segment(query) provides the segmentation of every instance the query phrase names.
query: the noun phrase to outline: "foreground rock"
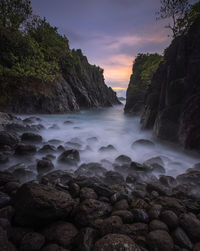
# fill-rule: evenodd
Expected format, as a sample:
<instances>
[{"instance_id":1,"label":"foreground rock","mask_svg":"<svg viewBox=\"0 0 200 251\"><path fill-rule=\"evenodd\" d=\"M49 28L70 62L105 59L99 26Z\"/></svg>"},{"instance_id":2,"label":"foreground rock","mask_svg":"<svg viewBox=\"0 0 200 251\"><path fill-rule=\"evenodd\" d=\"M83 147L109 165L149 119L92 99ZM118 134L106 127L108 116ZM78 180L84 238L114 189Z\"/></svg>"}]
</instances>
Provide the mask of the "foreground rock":
<instances>
[{"instance_id":1,"label":"foreground rock","mask_svg":"<svg viewBox=\"0 0 200 251\"><path fill-rule=\"evenodd\" d=\"M66 219L73 208L74 202L69 193L56 190L55 188L40 184L28 183L22 186L17 192L15 199L15 207L16 211L15 220L19 225L24 226L35 226L50 222L54 220L62 219Z\"/></svg>"}]
</instances>

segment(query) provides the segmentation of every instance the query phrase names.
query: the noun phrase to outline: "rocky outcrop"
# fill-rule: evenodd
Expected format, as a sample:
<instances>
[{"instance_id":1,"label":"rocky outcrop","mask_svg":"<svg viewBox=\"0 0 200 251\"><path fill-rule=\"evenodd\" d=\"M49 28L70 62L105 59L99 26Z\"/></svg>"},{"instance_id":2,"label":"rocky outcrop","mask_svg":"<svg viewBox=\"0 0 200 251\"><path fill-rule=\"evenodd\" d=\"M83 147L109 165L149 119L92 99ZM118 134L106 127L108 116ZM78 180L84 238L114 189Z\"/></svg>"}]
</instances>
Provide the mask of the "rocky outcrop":
<instances>
[{"instance_id":1,"label":"rocky outcrop","mask_svg":"<svg viewBox=\"0 0 200 251\"><path fill-rule=\"evenodd\" d=\"M186 148L200 150L200 119L199 115L200 111L200 33L200 19L198 19L191 27L187 35L178 37L174 40L172 42L169 48L167 49L164 60L160 65L153 78L145 100L145 108L141 120L142 128L153 128L153 132L155 136L165 140L168 140L178 142Z\"/></svg>"},{"instance_id":2,"label":"rocky outcrop","mask_svg":"<svg viewBox=\"0 0 200 251\"><path fill-rule=\"evenodd\" d=\"M107 87L104 81L103 72L101 68L89 64L86 57L82 54L81 50L74 51L80 59L81 65L81 73L66 73L60 76L56 81L47 83L34 79L24 80L20 79L8 80L2 83L1 82L0 105L0 110L4 112L23 113L63 113L71 111L77 111L82 108L102 107L111 106L114 104L120 104L115 92L110 88Z\"/></svg>"}]
</instances>

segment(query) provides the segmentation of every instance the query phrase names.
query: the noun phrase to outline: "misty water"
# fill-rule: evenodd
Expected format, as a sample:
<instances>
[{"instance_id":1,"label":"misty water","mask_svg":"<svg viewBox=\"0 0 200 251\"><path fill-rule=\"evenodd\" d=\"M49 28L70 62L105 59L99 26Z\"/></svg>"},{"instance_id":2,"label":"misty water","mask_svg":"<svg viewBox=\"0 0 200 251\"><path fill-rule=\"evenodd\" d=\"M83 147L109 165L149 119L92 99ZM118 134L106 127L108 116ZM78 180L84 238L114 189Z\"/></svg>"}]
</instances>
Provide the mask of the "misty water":
<instances>
[{"instance_id":1,"label":"misty water","mask_svg":"<svg viewBox=\"0 0 200 251\"><path fill-rule=\"evenodd\" d=\"M112 165L102 160L107 160L113 163L116 157L123 154L128 156L134 161L142 163L150 158L160 156L164 162L164 166L167 175L176 176L186 171L186 169L193 167L195 163L199 162L199 159L193 154L186 152L176 146L167 144L166 142L159 142L152 138L152 131L145 131L140 129L139 117L124 115L122 105L118 105L110 108L83 110L76 113L53 115L35 115L43 121L39 122L47 129L43 129L40 133L43 138L43 144L37 145L38 149L45 144L49 144L49 141L56 146L62 145L67 149L74 148L79 150L81 160L79 164L93 162L102 162L102 165L109 170L113 169ZM15 165L19 163L25 162L25 166L36 165L38 159L40 159L46 155L38 154L37 155L21 158L15 157L9 162L9 166ZM139 146L131 147L132 143L140 139L147 139L154 142L156 146ZM57 162L57 158L60 152L53 153L56 157L53 161L55 168L65 170L76 169L77 167L62 166ZM103 152L99 151L100 147L109 145L110 144L115 147L116 151L107 151ZM22 119L29 117L31 116L22 115ZM50 141L55 139L62 141L61 142Z\"/></svg>"}]
</instances>

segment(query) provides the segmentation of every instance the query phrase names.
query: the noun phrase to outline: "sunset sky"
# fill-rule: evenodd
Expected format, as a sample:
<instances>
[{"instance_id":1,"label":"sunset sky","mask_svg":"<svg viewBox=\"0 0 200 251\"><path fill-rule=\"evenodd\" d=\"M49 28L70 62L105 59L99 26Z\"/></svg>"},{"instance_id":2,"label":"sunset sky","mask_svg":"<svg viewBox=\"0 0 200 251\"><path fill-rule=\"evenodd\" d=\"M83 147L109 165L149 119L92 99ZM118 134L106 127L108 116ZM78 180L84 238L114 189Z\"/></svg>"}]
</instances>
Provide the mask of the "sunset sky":
<instances>
[{"instance_id":1,"label":"sunset sky","mask_svg":"<svg viewBox=\"0 0 200 251\"><path fill-rule=\"evenodd\" d=\"M59 28L59 32L66 35L69 39L71 48L81 48L84 54L87 56L90 63L98 65L104 69L104 73L106 84L110 86L124 96L129 81L132 70L132 66L134 58L138 53L155 52L162 53L164 49L170 44L170 38L168 37L169 31L164 28L166 21L156 21L155 13L159 8L160 4L160 0L56 0L32 0L34 12L42 17L46 17L49 22Z\"/></svg>"}]
</instances>

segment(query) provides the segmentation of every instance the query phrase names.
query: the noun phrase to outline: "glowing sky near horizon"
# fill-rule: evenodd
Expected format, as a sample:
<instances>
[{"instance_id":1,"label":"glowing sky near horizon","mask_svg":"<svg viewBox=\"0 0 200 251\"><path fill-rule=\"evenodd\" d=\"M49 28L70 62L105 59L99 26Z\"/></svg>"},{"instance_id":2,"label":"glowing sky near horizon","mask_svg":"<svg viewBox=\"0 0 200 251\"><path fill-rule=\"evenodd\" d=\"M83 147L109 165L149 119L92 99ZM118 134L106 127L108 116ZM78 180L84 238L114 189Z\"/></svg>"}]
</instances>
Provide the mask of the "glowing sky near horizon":
<instances>
[{"instance_id":1,"label":"glowing sky near horizon","mask_svg":"<svg viewBox=\"0 0 200 251\"><path fill-rule=\"evenodd\" d=\"M164 28L166 21L156 21L155 13L159 8L160 4L160 0L56 0L32 0L34 12L42 17L46 17L49 22L59 28L59 32L66 35L69 39L71 48L81 48L84 54L87 56L90 63L98 65L104 69L104 73L106 84L110 86L119 93L124 94L129 82L130 77L132 70L132 66L135 56L139 53L152 53L156 52L161 53L170 44L169 31Z\"/></svg>"}]
</instances>

